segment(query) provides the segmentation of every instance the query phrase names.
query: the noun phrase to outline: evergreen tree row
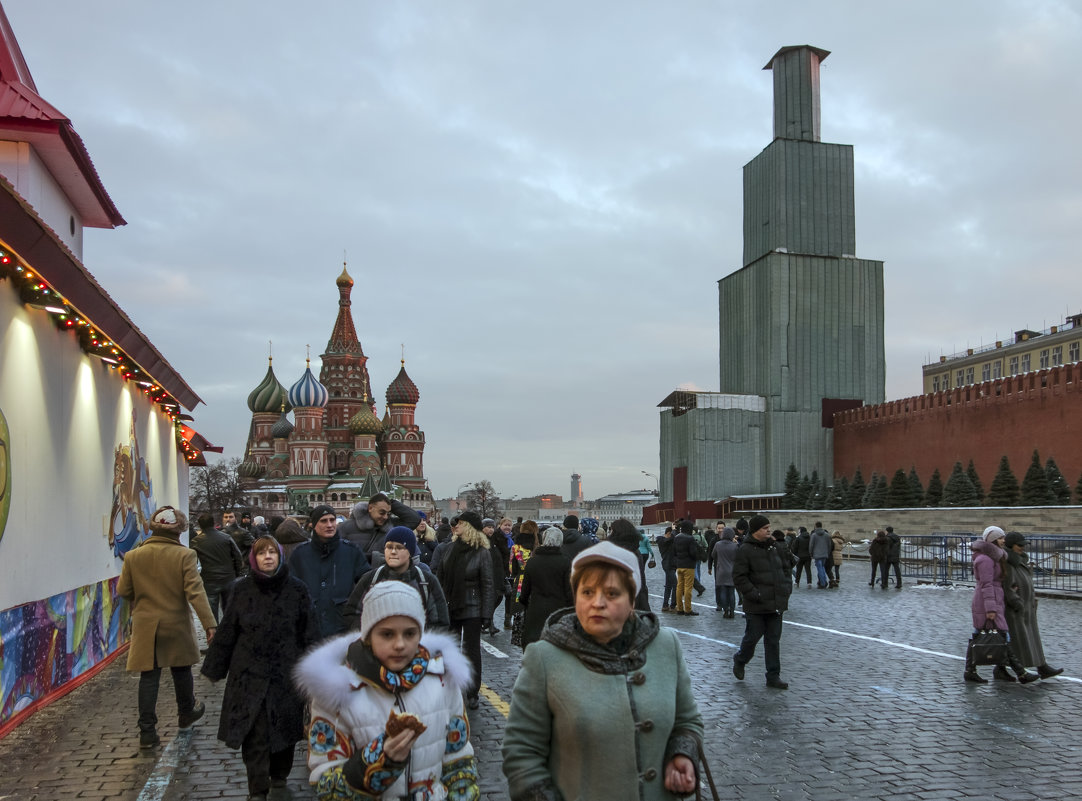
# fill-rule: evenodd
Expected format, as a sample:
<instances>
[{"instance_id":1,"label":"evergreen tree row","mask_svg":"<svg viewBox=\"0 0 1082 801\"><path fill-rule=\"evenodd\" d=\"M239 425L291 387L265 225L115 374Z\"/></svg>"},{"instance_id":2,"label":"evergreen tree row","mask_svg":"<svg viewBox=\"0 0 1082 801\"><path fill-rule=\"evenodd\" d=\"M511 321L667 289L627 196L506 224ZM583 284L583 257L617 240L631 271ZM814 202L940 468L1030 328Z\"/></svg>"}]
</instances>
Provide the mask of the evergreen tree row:
<instances>
[{"instance_id":1,"label":"evergreen tree row","mask_svg":"<svg viewBox=\"0 0 1082 801\"><path fill-rule=\"evenodd\" d=\"M838 476L829 487L814 470L809 478L791 463L785 476L783 509L832 510L871 508L886 508L1004 506L1030 506L1067 505L1072 503L1072 490L1052 457L1042 465L1036 448L1028 469L1020 485L1011 468L1007 456L1002 457L999 468L986 493L971 459L965 469L960 462L956 462L945 484L937 467L925 487L913 466L908 473L899 467L891 478L874 472L866 482L859 467L852 478ZM1082 475L1074 490L1075 504L1082 504Z\"/></svg>"}]
</instances>

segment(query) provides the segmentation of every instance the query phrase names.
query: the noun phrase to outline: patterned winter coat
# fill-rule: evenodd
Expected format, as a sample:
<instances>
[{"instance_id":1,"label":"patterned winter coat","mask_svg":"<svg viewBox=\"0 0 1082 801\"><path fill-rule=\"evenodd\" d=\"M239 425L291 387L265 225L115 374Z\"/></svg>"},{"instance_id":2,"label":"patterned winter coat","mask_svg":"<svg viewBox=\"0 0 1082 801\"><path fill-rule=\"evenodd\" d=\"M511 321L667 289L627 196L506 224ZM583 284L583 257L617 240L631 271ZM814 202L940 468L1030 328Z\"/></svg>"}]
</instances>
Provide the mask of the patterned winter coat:
<instances>
[{"instance_id":1,"label":"patterned winter coat","mask_svg":"<svg viewBox=\"0 0 1082 801\"><path fill-rule=\"evenodd\" d=\"M297 660L319 635L315 613L306 585L290 574L288 566L283 564L274 576L268 577L255 573L237 582L216 635L210 644L200 672L214 682L227 677L217 738L231 748L240 748L261 709L266 708L269 717L271 751L285 750L303 738L303 702L292 686L290 673Z\"/></svg>"},{"instance_id":2,"label":"patterned winter coat","mask_svg":"<svg viewBox=\"0 0 1082 801\"><path fill-rule=\"evenodd\" d=\"M356 672L353 654L361 647L354 632L324 642L303 658L294 670L295 683L311 700L308 767L317 798L326 801L366 801L370 799L422 798L426 801L479 798L474 752L469 740L469 725L462 694L471 684L471 667L450 636L428 632L423 637L417 659L404 671L377 678ZM414 743L406 763L390 763L384 755L385 725L392 709L416 715L427 727ZM388 690L388 682L398 689Z\"/></svg>"}]
</instances>

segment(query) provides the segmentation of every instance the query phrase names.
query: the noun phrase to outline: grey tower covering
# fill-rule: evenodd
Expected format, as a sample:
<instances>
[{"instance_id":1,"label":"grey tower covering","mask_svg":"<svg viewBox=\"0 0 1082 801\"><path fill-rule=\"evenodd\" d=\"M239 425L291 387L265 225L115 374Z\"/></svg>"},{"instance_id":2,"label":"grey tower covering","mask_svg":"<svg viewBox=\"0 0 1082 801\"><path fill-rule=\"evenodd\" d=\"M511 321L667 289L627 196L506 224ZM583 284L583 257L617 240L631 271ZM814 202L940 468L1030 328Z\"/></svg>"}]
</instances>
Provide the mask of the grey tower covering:
<instances>
[{"instance_id":1,"label":"grey tower covering","mask_svg":"<svg viewBox=\"0 0 1082 801\"><path fill-rule=\"evenodd\" d=\"M744 266L719 282L720 344L720 392L762 396L765 400L764 429L760 437L762 452L757 487L714 487L714 493L780 491L790 462L803 472L832 477L831 412L848 406L883 402L885 396L883 262L856 258L852 146L820 142L819 65L829 52L808 45L782 48L766 67L774 70L774 141L744 168Z\"/></svg>"}]
</instances>

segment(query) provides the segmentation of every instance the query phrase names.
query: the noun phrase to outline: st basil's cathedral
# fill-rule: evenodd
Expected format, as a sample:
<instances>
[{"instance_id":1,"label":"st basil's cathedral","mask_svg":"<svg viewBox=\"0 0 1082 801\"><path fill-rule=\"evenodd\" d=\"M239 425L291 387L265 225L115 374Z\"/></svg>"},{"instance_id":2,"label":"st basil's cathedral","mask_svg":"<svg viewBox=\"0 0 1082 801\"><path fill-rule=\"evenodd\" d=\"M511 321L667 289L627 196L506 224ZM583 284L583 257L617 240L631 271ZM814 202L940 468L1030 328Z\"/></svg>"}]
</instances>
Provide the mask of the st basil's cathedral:
<instances>
[{"instance_id":1,"label":"st basil's cathedral","mask_svg":"<svg viewBox=\"0 0 1082 801\"><path fill-rule=\"evenodd\" d=\"M350 297L354 282L345 267L336 281L339 294L338 311L317 380L310 365L288 391L277 380L270 357L266 376L247 398L252 418L244 459L239 469L240 482L254 514L273 515L305 514L315 504L328 504L345 516L354 504L382 491L421 511L433 508L432 496L423 473L424 432L414 423L419 391L405 370L404 358L398 375L387 388L384 419L378 418L365 356L353 322Z\"/></svg>"}]
</instances>

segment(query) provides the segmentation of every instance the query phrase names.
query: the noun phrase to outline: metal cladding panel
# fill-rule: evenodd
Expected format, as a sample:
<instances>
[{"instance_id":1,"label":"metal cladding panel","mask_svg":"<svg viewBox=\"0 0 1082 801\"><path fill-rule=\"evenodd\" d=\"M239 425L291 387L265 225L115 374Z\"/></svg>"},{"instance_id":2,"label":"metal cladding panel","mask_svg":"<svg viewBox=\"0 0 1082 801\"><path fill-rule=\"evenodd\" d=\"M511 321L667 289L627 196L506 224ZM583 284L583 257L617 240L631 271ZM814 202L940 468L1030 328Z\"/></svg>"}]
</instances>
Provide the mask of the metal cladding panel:
<instances>
[{"instance_id":1,"label":"metal cladding panel","mask_svg":"<svg viewBox=\"0 0 1082 801\"><path fill-rule=\"evenodd\" d=\"M775 56L770 65L773 72L774 96L774 137L819 141L820 136L820 63L824 51L807 47L786 49Z\"/></svg>"},{"instance_id":2,"label":"metal cladding panel","mask_svg":"<svg viewBox=\"0 0 1082 801\"><path fill-rule=\"evenodd\" d=\"M764 478L764 435L765 417L764 413L738 409L694 409L679 418L688 420L685 430L688 472L687 489L689 500L716 500L734 494L754 492Z\"/></svg>"},{"instance_id":3,"label":"metal cladding panel","mask_svg":"<svg viewBox=\"0 0 1082 801\"><path fill-rule=\"evenodd\" d=\"M775 412L767 414L767 454L764 469L765 477L762 486L755 488L757 492L783 492L785 475L790 464L796 465L801 472L810 475L814 469L826 480L832 479L833 459L833 430L822 428L820 415L806 412Z\"/></svg>"},{"instance_id":4,"label":"metal cladding panel","mask_svg":"<svg viewBox=\"0 0 1082 801\"><path fill-rule=\"evenodd\" d=\"M853 148L847 145L777 138L744 168L744 245L743 264L748 265L767 253L779 249L792 253L832 256L856 253Z\"/></svg>"}]
</instances>

